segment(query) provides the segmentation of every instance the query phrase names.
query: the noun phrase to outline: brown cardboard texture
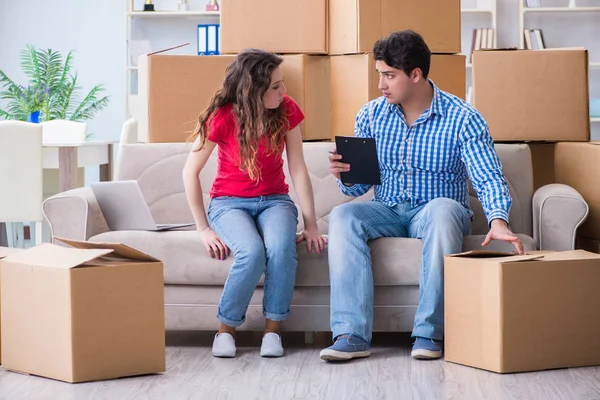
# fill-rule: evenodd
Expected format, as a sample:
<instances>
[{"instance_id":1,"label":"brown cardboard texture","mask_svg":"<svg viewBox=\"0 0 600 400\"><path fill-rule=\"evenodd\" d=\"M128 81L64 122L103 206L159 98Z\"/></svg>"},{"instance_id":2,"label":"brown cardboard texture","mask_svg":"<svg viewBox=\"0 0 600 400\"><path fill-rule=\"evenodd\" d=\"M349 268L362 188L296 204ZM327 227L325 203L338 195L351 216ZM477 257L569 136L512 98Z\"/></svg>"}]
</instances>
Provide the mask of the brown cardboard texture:
<instances>
[{"instance_id":1,"label":"brown cardboard texture","mask_svg":"<svg viewBox=\"0 0 600 400\"><path fill-rule=\"evenodd\" d=\"M597 311L600 306L600 294L597 289L597 283L600 279L600 255L581 250L549 253L537 252L531 255L475 257L459 255L445 257L444 285L445 295L445 360L456 363L501 373L510 373L568 367L600 365L600 321L597 317Z\"/></svg>"},{"instance_id":2,"label":"brown cardboard texture","mask_svg":"<svg viewBox=\"0 0 600 400\"><path fill-rule=\"evenodd\" d=\"M346 136L354 134L355 117L365 103L382 95L381 90L378 89L379 79L375 66L375 61L372 54L359 54L355 55L347 55L331 56L331 87L333 102L333 136L338 135ZM432 54L429 77L440 89L464 99L465 95L466 59L464 55Z\"/></svg>"},{"instance_id":3,"label":"brown cardboard texture","mask_svg":"<svg viewBox=\"0 0 600 400\"><path fill-rule=\"evenodd\" d=\"M554 157L555 143L538 143L530 142L528 144L530 148L532 161L534 190L536 190L544 185L555 183L554 164Z\"/></svg>"},{"instance_id":4,"label":"brown cardboard texture","mask_svg":"<svg viewBox=\"0 0 600 400\"><path fill-rule=\"evenodd\" d=\"M16 254L17 252L22 251L22 249L16 248L12 248L4 247L0 246L0 268L1 270L2 259L9 256L10 255ZM1 311L1 300L2 296L0 291L0 366L2 363L2 339L1 334L2 326L1 322L2 318ZM0 275L0 288L1 286L1 273Z\"/></svg>"},{"instance_id":5,"label":"brown cardboard texture","mask_svg":"<svg viewBox=\"0 0 600 400\"><path fill-rule=\"evenodd\" d=\"M2 319L2 347L4 368L20 372L74 383L156 373L165 371L165 353L163 277L163 264L158 260L118 243L91 243L62 240L76 248L45 243L5 258L1 265Z\"/></svg>"},{"instance_id":6,"label":"brown cardboard texture","mask_svg":"<svg viewBox=\"0 0 600 400\"><path fill-rule=\"evenodd\" d=\"M246 48L258 48L278 53L289 53L327 54L327 0L304 0L300 1L280 0L228 0L222 2L221 11L221 54L239 53Z\"/></svg>"},{"instance_id":7,"label":"brown cardboard texture","mask_svg":"<svg viewBox=\"0 0 600 400\"><path fill-rule=\"evenodd\" d=\"M600 239L600 142L590 142L586 143L557 143L555 151L555 173L556 183L561 183L571 186L581 194L589 206L589 213L587 219L578 230L579 234L584 237Z\"/></svg>"},{"instance_id":8,"label":"brown cardboard texture","mask_svg":"<svg viewBox=\"0 0 600 400\"><path fill-rule=\"evenodd\" d=\"M460 2L453 0L431 0L424 2L419 2L412 0L329 0L329 54L348 54L372 52L375 42L393 32L407 29L411 29L421 34L432 53L457 53L461 52L460 31L461 18L460 9Z\"/></svg>"},{"instance_id":9,"label":"brown cardboard texture","mask_svg":"<svg viewBox=\"0 0 600 400\"><path fill-rule=\"evenodd\" d=\"M473 105L480 111L487 121L494 141L587 141L590 137L590 130L588 86L588 52L583 49L546 49L548 50L480 51L473 52Z\"/></svg>"},{"instance_id":10,"label":"brown cardboard texture","mask_svg":"<svg viewBox=\"0 0 600 400\"><path fill-rule=\"evenodd\" d=\"M143 142L185 142L194 130L200 113L205 110L215 92L222 87L227 66L234 61L234 56L194 56L161 54L171 49L140 56L138 60L138 141Z\"/></svg>"},{"instance_id":11,"label":"brown cardboard texture","mask_svg":"<svg viewBox=\"0 0 600 400\"><path fill-rule=\"evenodd\" d=\"M284 74L284 83L288 93L298 104L306 117L301 125L303 140L327 139L331 137L332 125L332 99L330 87L330 57L326 56L298 55L284 55L281 66Z\"/></svg>"}]
</instances>

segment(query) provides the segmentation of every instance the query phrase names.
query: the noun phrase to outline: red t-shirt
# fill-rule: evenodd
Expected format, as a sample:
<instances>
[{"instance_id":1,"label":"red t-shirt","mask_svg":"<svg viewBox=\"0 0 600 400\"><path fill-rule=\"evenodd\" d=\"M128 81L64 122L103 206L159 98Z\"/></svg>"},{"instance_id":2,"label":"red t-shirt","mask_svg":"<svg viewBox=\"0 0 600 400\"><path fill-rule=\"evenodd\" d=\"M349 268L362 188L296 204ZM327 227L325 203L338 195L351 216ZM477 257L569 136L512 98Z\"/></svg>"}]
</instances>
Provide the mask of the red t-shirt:
<instances>
[{"instance_id":1,"label":"red t-shirt","mask_svg":"<svg viewBox=\"0 0 600 400\"><path fill-rule=\"evenodd\" d=\"M220 108L210 123L210 133L208 139L218 145L218 169L210 193L211 198L226 196L245 197L245 198L288 193L288 186L285 182L285 177L283 169L283 159L281 155L276 153L269 154L269 150L266 147L266 139L262 138L258 143L257 164L260 169L262 178L260 181L251 180L246 172L240 169L240 162L239 149L236 131L237 120L231 103ZM293 129L304 119L304 115L295 101L285 94L283 102L287 112L288 126L288 131ZM283 151L285 142L282 142L280 151Z\"/></svg>"}]
</instances>

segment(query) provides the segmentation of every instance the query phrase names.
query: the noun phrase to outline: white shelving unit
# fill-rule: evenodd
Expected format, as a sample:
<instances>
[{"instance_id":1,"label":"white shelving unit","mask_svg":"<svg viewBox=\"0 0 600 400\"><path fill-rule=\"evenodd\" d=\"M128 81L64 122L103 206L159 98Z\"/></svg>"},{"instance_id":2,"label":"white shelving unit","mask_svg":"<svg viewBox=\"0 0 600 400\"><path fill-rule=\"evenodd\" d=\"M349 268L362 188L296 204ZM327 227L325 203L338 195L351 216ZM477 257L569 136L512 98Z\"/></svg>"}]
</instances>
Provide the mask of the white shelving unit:
<instances>
[{"instance_id":1,"label":"white shelving unit","mask_svg":"<svg viewBox=\"0 0 600 400\"><path fill-rule=\"evenodd\" d=\"M519 40L519 48L524 49L524 37L523 32L526 27L526 16L538 14L547 16L552 15L568 18L568 14L579 13L595 13L600 20L600 7L591 6L584 6L570 7L566 6L560 7L549 6L545 7L527 7L526 0L519 0L519 14L518 18ZM600 69L600 61L589 62L589 69L593 70L594 76L598 73L597 69ZM600 123L600 117L591 117L590 120L593 123ZM590 74L589 81L591 85L593 79L592 75ZM547 43L543 43L548 47L549 47ZM594 57L590 53L590 58Z\"/></svg>"},{"instance_id":2,"label":"white shelving unit","mask_svg":"<svg viewBox=\"0 0 600 400\"><path fill-rule=\"evenodd\" d=\"M188 25L190 20L196 20L200 23L219 23L220 19L220 11L204 11L193 8L203 8L209 0L188 0L190 10L186 11L164 10L159 10L158 6L177 9L177 0L154 0L158 11L142 11L144 0L127 0L125 9L126 27L126 38L125 71L126 77L125 81L126 93L126 118L131 117L132 87L135 75L138 71L138 67L132 63L131 50L131 44L133 39L134 21L145 21L146 25L153 22L163 24L163 21L175 21L166 23L176 24L181 21L187 21ZM192 31L185 41L195 48L197 39ZM160 48L152 48L152 51L160 50ZM171 43L171 45L181 44L180 43Z\"/></svg>"},{"instance_id":3,"label":"white shelving unit","mask_svg":"<svg viewBox=\"0 0 600 400\"><path fill-rule=\"evenodd\" d=\"M498 29L498 23L497 0L461 0L461 27L468 27L469 32L461 32L462 39L468 38L468 43L461 39L462 49L462 53L467 56L466 70L466 100L470 102L470 95L472 83L471 80L471 72L472 64L469 62L472 43L472 29L484 28L485 27L494 29L494 34L493 47L497 47ZM477 25L480 21L484 22L485 26Z\"/></svg>"}]
</instances>

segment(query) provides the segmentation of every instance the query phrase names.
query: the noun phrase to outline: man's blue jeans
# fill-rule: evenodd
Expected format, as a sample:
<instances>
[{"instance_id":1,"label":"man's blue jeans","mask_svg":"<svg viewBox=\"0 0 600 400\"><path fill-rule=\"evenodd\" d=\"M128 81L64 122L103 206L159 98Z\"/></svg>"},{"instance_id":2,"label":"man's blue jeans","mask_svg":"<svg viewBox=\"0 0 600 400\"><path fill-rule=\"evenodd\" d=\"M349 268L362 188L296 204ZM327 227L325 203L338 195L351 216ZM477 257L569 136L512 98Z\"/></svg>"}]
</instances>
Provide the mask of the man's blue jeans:
<instances>
[{"instance_id":1,"label":"man's blue jeans","mask_svg":"<svg viewBox=\"0 0 600 400\"><path fill-rule=\"evenodd\" d=\"M211 200L207 214L211 228L231 250L234 260L228 275L218 309L217 317L222 323L236 328L244 322L248 306L255 289L263 273L265 274L263 304L263 313L266 318L275 321L283 321L289 316L297 266L296 233L298 218L297 208L288 195L274 195L251 198L219 197Z\"/></svg>"},{"instance_id":2,"label":"man's blue jeans","mask_svg":"<svg viewBox=\"0 0 600 400\"><path fill-rule=\"evenodd\" d=\"M466 208L456 201L445 198L437 198L424 205L413 207L406 203L391 207L377 201L362 203L348 203L335 207L330 215L328 246L331 293L331 307L330 320L333 337L343 334L354 334L370 342L373 326L374 288L371 257L367 241L383 237L399 237L418 238L423 240L423 249L419 280L420 292L412 336L416 336L439 340L443 339L444 316L443 279L444 255L462 251L463 236L469 234L471 223L470 216Z\"/></svg>"}]
</instances>

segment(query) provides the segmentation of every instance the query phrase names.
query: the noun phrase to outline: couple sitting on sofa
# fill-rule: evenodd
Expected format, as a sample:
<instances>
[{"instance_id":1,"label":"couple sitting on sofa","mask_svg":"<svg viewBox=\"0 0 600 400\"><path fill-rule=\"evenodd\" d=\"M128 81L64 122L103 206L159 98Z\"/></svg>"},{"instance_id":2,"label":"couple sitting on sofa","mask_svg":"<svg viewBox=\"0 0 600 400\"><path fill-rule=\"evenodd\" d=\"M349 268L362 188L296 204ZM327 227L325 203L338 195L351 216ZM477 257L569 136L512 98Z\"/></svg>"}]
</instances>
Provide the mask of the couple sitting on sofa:
<instances>
[{"instance_id":1,"label":"couple sitting on sofa","mask_svg":"<svg viewBox=\"0 0 600 400\"><path fill-rule=\"evenodd\" d=\"M461 252L463 235L470 233L472 213L469 208L467 178L471 179L483 205L490 229L483 245L493 240L509 241L522 253L521 241L508 229L508 215L511 199L486 123L477 111L458 98L440 90L428 78L431 53L421 36L413 31L394 32L374 45L374 55L383 96L366 104L356 117L355 136L375 138L382 177L381 184L374 187L374 200L366 203L349 203L335 207L330 217L329 244L317 229L313 193L304 159L300 123L304 117L297 104L286 94L280 56L254 49L241 52L228 68L222 89L215 94L209 106L201 115L193 137L194 145L183 171L186 195L202 241L212 258L224 259L232 252L234 257L218 308L219 330L214 339L212 351L215 357L235 357L235 329L243 323L248 305L261 276L265 273L263 308L266 323L260 354L266 357L278 357L284 354L280 336L280 323L288 317L294 289L297 262L296 243L305 240L309 251L321 252L328 245L330 277L330 321L334 344L320 352L322 360L344 360L369 356L372 332L374 289L368 240L384 237L407 237L423 239L423 253L419 279L420 295L412 335L415 339L411 356L420 359L441 358L443 333L443 255ZM211 202L205 213L199 174L217 144L218 148L218 171L210 190ZM341 191L348 196L360 196L370 189L370 185L358 184L347 186L340 182L340 173L354 167L340 162L341 156L335 152L329 158L331 173L336 176ZM296 238L298 215L296 206L289 197L284 175L282 153L285 146L290 176L299 198L305 228L300 237Z\"/></svg>"}]
</instances>

